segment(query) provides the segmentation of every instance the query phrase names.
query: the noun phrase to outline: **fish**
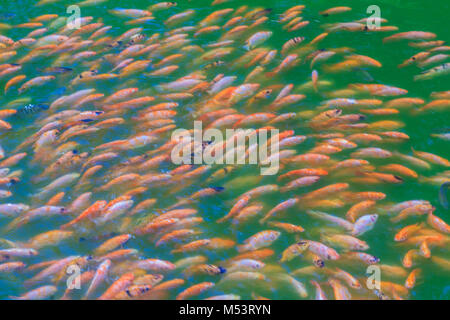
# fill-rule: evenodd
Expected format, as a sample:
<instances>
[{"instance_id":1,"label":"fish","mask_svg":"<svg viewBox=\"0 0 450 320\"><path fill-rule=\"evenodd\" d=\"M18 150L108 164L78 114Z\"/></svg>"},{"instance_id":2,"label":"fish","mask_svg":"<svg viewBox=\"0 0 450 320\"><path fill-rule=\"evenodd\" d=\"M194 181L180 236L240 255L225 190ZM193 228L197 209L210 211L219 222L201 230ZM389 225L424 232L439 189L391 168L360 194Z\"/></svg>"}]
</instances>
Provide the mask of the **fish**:
<instances>
[{"instance_id":1,"label":"fish","mask_svg":"<svg viewBox=\"0 0 450 320\"><path fill-rule=\"evenodd\" d=\"M86 292L83 297L84 299L88 299L91 295L96 289L99 285L102 282L106 279L108 272L109 269L111 265L111 261L107 259L106 259L99 265L97 270L96 270L91 282Z\"/></svg>"},{"instance_id":2,"label":"fish","mask_svg":"<svg viewBox=\"0 0 450 320\"><path fill-rule=\"evenodd\" d=\"M300 255L307 250L309 246L309 242L307 241L300 241L300 242L292 244L282 252L282 255L280 261L281 262L289 261L296 257Z\"/></svg>"},{"instance_id":3,"label":"fish","mask_svg":"<svg viewBox=\"0 0 450 320\"><path fill-rule=\"evenodd\" d=\"M311 210L307 210L306 213L316 218L324 220L332 223L348 231L351 231L355 229L355 227L353 223L349 222L346 220L323 212Z\"/></svg>"},{"instance_id":4,"label":"fish","mask_svg":"<svg viewBox=\"0 0 450 320\"><path fill-rule=\"evenodd\" d=\"M438 77L446 75L449 73L450 65L449 63L445 63L441 65L427 70L426 70L415 76L414 77L414 81L430 80L435 78Z\"/></svg>"},{"instance_id":5,"label":"fish","mask_svg":"<svg viewBox=\"0 0 450 320\"><path fill-rule=\"evenodd\" d=\"M446 195L446 191L448 188L450 184L450 182L446 182L442 184L439 190L439 200L443 208L448 209L449 207L448 201Z\"/></svg>"},{"instance_id":6,"label":"fish","mask_svg":"<svg viewBox=\"0 0 450 320\"><path fill-rule=\"evenodd\" d=\"M384 38L383 41L384 43L402 40L427 40L434 39L437 35L431 32L415 31L409 31L407 32L401 32Z\"/></svg>"},{"instance_id":7,"label":"fish","mask_svg":"<svg viewBox=\"0 0 450 320\"><path fill-rule=\"evenodd\" d=\"M351 299L351 295L349 291L340 281L336 279L331 278L328 280L328 284L332 287L334 294L336 300L349 300Z\"/></svg>"},{"instance_id":8,"label":"fish","mask_svg":"<svg viewBox=\"0 0 450 320\"><path fill-rule=\"evenodd\" d=\"M264 31L256 33L246 40L246 44L243 49L250 50L254 48L262 43L272 36L272 32L270 31Z\"/></svg>"},{"instance_id":9,"label":"fish","mask_svg":"<svg viewBox=\"0 0 450 320\"><path fill-rule=\"evenodd\" d=\"M203 282L192 286L186 289L179 294L177 295L176 300L184 300L189 297L200 294L201 293L215 286L215 283L211 282Z\"/></svg>"},{"instance_id":10,"label":"fish","mask_svg":"<svg viewBox=\"0 0 450 320\"><path fill-rule=\"evenodd\" d=\"M327 246L322 243L314 241L309 240L305 240L308 244L308 250L315 254L316 254L326 260L337 260L341 257L340 256L333 248Z\"/></svg>"},{"instance_id":11,"label":"fish","mask_svg":"<svg viewBox=\"0 0 450 320\"><path fill-rule=\"evenodd\" d=\"M424 225L420 223L419 223L411 225L407 226L406 226L399 231L398 232L395 236L394 239L396 241L404 241L411 236L417 232L421 229L422 229Z\"/></svg>"},{"instance_id":12,"label":"fish","mask_svg":"<svg viewBox=\"0 0 450 320\"><path fill-rule=\"evenodd\" d=\"M350 11L353 9L349 7L345 7L343 6L341 7L335 7L319 12L320 15L327 17L327 16L336 14L345 12Z\"/></svg>"},{"instance_id":13,"label":"fish","mask_svg":"<svg viewBox=\"0 0 450 320\"><path fill-rule=\"evenodd\" d=\"M43 300L55 294L57 290L57 287L49 285L45 286L42 286L36 289L30 291L19 297L16 297L12 296L11 298L15 300Z\"/></svg>"},{"instance_id":14,"label":"fish","mask_svg":"<svg viewBox=\"0 0 450 320\"><path fill-rule=\"evenodd\" d=\"M370 215L366 215L359 218L354 224L351 234L354 235L358 236L363 234L373 229L378 219L378 215L377 214L374 214Z\"/></svg>"}]
</instances>

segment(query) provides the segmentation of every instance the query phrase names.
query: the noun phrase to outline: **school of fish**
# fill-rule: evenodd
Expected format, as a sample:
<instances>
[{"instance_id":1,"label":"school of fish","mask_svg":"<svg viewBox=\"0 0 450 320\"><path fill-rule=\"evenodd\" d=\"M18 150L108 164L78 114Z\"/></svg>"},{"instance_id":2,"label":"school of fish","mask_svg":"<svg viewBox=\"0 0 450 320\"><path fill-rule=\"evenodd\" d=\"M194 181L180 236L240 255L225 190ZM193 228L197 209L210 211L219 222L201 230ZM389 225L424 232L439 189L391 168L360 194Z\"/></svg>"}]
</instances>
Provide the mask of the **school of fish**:
<instances>
[{"instance_id":1,"label":"school of fish","mask_svg":"<svg viewBox=\"0 0 450 320\"><path fill-rule=\"evenodd\" d=\"M379 45L387 48L397 42L417 49L417 54L398 62L398 68L422 67L412 81L439 81L450 74L450 48L432 32L400 30L383 19L380 28L369 29L365 20L352 20L352 8L340 6L317 12L315 21L306 21L302 15L308 3L293 5L283 13L255 5L226 8L227 0L213 0L207 14L191 10L177 11L177 2L160 2L141 9L111 9L104 14L120 18L129 30L119 34L100 17L81 16L79 28L69 28L66 17L46 11L46 6L58 0L42 0L36 4L44 13L17 25L0 24L0 88L4 96L0 112L0 278L12 277L21 284L21 292L10 299L271 299L277 288L286 288L298 299L408 299L416 286L422 286L423 266L432 264L444 272L450 272L450 227L442 209L432 205L429 199L408 199L397 204L389 198L397 183L413 182L437 186L450 182L450 162L445 157L416 148L401 117L418 117L430 111L449 115L450 91L432 92L427 100L409 96L407 89L370 80L357 83L341 83L331 91L331 75L383 68L382 63L349 47L322 47L322 41L346 32L382 33ZM234 128L277 129L279 149L280 169L275 176L262 176L251 165L215 165L173 164L170 153L181 141L171 138L181 118L186 124L201 120L204 128L230 129ZM400 246L405 251L396 264L383 262L383 256L371 253L370 241L378 236L375 230L381 220L388 222L386 233L392 246ZM368 282L368 266L377 266L382 272L381 286L375 287ZM36 101L29 96L43 89L65 87L65 92L53 91L47 101ZM285 82L285 73L308 73L296 83ZM271 37L284 37L284 45L277 49L266 44ZM301 29L317 25L315 38L304 37ZM165 32L154 32L146 23L159 20ZM266 25L273 20L285 31L280 35ZM84 0L79 7L97 5L108 0ZM433 134L432 138L450 141L450 133ZM322 97L321 105L311 105L308 101L311 96ZM9 37L11 29L23 31L23 38ZM28 239L23 237L23 230L34 230L41 230ZM224 149L223 144L210 142L201 147ZM27 138L17 141L14 134L25 129ZM174 10L168 19L160 21L160 13ZM427 176L429 168L440 169L439 174ZM27 189L27 196L15 194L21 187ZM258 226L259 232L248 232L249 226ZM328 23L330 15L343 22ZM197 44L203 38L212 39L208 44ZM217 205L213 207L204 204L205 199ZM279 204L268 205L275 196Z\"/></svg>"}]
</instances>

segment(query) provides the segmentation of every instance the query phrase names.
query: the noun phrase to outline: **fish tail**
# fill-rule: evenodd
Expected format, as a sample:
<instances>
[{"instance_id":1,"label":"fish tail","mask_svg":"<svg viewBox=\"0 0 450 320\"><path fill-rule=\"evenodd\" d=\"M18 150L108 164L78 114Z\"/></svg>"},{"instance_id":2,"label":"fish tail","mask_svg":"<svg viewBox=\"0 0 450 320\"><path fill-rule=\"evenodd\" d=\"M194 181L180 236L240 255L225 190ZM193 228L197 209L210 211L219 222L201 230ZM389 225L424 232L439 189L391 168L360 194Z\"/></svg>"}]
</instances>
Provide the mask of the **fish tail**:
<instances>
[{"instance_id":1,"label":"fish tail","mask_svg":"<svg viewBox=\"0 0 450 320\"><path fill-rule=\"evenodd\" d=\"M259 220L259 222L261 225L265 223L267 221L268 217L263 217L263 218Z\"/></svg>"},{"instance_id":2,"label":"fish tail","mask_svg":"<svg viewBox=\"0 0 450 320\"><path fill-rule=\"evenodd\" d=\"M419 108L420 109L412 109L410 113L412 115L416 115L422 112L423 111Z\"/></svg>"},{"instance_id":3,"label":"fish tail","mask_svg":"<svg viewBox=\"0 0 450 320\"><path fill-rule=\"evenodd\" d=\"M17 218L11 222L4 228L4 232L10 232L15 229L16 229L24 224L26 222L21 218Z\"/></svg>"},{"instance_id":4,"label":"fish tail","mask_svg":"<svg viewBox=\"0 0 450 320\"><path fill-rule=\"evenodd\" d=\"M60 227L61 230L66 230L68 229L76 223L77 222L72 221L70 222L65 224L61 226Z\"/></svg>"}]
</instances>

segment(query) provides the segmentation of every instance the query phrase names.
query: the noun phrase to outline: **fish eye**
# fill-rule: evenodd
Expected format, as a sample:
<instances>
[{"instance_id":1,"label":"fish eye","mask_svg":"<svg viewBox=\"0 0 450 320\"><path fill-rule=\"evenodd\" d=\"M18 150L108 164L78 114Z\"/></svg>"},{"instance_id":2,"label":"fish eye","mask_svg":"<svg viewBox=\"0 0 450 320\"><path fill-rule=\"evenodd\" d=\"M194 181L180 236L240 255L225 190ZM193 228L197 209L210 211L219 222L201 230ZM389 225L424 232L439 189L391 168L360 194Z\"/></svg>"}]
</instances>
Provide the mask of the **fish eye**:
<instances>
[{"instance_id":1,"label":"fish eye","mask_svg":"<svg viewBox=\"0 0 450 320\"><path fill-rule=\"evenodd\" d=\"M72 151L73 154L78 154L78 150L75 149L73 150Z\"/></svg>"}]
</instances>

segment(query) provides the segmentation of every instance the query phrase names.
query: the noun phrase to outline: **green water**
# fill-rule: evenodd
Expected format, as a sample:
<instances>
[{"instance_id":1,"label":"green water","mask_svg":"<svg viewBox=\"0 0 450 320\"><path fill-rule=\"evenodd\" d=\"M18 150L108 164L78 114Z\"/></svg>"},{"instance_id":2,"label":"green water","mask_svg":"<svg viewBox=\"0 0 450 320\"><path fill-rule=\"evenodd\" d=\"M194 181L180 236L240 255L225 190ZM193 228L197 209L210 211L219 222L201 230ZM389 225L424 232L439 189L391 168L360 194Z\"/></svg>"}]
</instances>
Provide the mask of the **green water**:
<instances>
[{"instance_id":1,"label":"green water","mask_svg":"<svg viewBox=\"0 0 450 320\"><path fill-rule=\"evenodd\" d=\"M306 1L302 17L312 23L299 31L287 33L277 21L278 15L299 2L266 0L256 1L233 1L210 8L210 1L178 1L178 7L154 13L156 19L143 25L145 34L164 33L167 29L162 22L173 14L189 9L197 11L192 21L187 21L183 25L194 25L215 9L234 8L246 4L250 7L272 8L268 21L257 30L271 30L274 34L263 46L278 49L289 39L295 36L302 36L310 40L322 32L322 24L357 20L367 17L366 8L374 3L380 7L382 17L401 31L427 31L436 33L439 40L450 41L448 17L450 3L446 0L428 1L339 1ZM409 90L408 97L421 98L428 102L430 92L449 90L449 76L428 81L414 82L413 77L421 71L418 67L396 68L399 64L420 50L407 45L407 41L389 44L382 44L382 38L393 33L355 33L341 32L325 38L319 48L351 47L359 54L369 56L383 63L383 68L337 74L327 74L319 69L319 78L333 83L326 91L345 89L347 84L369 82L389 85ZM243 183L233 183L238 177L258 177L258 171L251 167L241 165L235 172L214 184L226 187L226 191L215 197L204 199L193 205L205 221L199 227L203 232L201 238L221 237L241 243L250 236L269 227L261 227L257 220L239 227L215 224L216 220L227 213L239 195L259 185L277 183L275 175ZM430 137L431 133L449 132L449 112L428 112L416 117L407 110L391 116L368 116L367 122L386 120L402 121L405 125L401 130L410 136L410 141L378 146L411 155L411 148L437 154L449 160L450 156L449 142ZM437 209L434 213L449 223L450 215L438 202L438 186L407 179L404 183L397 185L382 184L370 186L351 184L351 191L381 191L388 197L380 203L394 203L417 199L429 200ZM380 258L383 264L401 266L402 257L411 246L400 246L393 241L393 236L405 223L394 226L387 217L381 215L374 229L360 237L371 246L367 252ZM410 291L409 299L450 299L449 272L422 258L418 265L423 272L415 288ZM13 25L26 22L31 18L48 13L66 15L66 8L72 2L62 1L41 7L32 6L36 1L0 1L1 22ZM251 298L253 293L272 299L298 299L297 295L288 286L274 283L247 283L238 285L218 286L197 298L229 293L238 294L244 299ZM24 170L20 183L12 188L13 196L7 199L0 199L0 203L23 203L35 207L44 203L33 200L31 196L52 180L33 185L30 179L43 171L42 165L25 158L13 170ZM183 61L175 74L154 80L138 74L125 82L114 80L80 86L75 89L94 87L105 96L132 85L151 92L158 82L169 82L195 70L188 61ZM81 15L101 18L103 23L113 27L110 33L117 36L133 27L123 24L127 20L109 15L107 10L120 7L144 9L156 1L127 1L111 0L96 7L81 8ZM85 241L72 240L40 250L37 257L26 259L26 264L31 264L76 254L83 255L89 254L105 240L89 239ZM82 65L75 65L73 74L61 77L44 87L28 91L19 98L29 97L31 103L50 103L63 94L75 92L67 85L78 71L85 70ZM8 154L27 137L40 129L34 124L39 115L10 120L13 130L1 134L0 143ZM39 233L55 229L68 221L66 217L56 218L38 220L8 234L0 230L0 237L17 242L25 242ZM189 255L173 254L166 248L155 248L152 241L145 237L136 237L128 242L124 247L139 249L139 257L164 259L174 262ZM210 185L199 179L193 185L176 195L166 188L151 188L136 199L158 198L157 208L166 208L176 201L175 196L185 196ZM128 118L126 124L94 138L76 138L82 152L92 152L92 147L113 140L126 138L136 132ZM301 238L316 240L324 223L309 218L301 208L290 208L282 221L300 225L306 229ZM346 178L325 178L316 185L283 194L271 194L255 200L264 204L263 215L281 201L332 183L345 182ZM0 299L25 293L23 282L34 274L25 272L0 275ZM265 85L293 83L296 87L309 81L311 71L307 65L300 65ZM286 108L283 112L315 110L328 97L308 91L307 98L299 104ZM264 262L269 265L280 265L278 261L282 251L296 240L296 236L284 233L271 247L276 254ZM196 101L180 102L179 114L175 120L178 128L192 128L192 119L189 115ZM235 250L203 252L210 262L218 265L237 254ZM326 284L326 277L320 274L296 278L307 285L310 298L314 296L314 291L308 280L315 279L319 281L329 297L334 297ZM188 277L184 286L172 290L168 297L172 298L189 286L202 281L219 282L218 278L207 276ZM306 119L279 125L279 130L294 129L296 134L308 134L312 131L305 126ZM237 76L239 85L248 73L243 68L231 70L222 67L209 73L208 79L219 73ZM318 12L339 5L353 7L351 12L323 18ZM305 259L297 258L281 266L288 272L312 264ZM31 77L49 61L43 60L38 63L28 64L21 72ZM13 29L0 32L16 40L24 37L30 30ZM365 265L343 267L364 282ZM433 165L431 170L426 171L414 168L419 174L428 177L442 173L446 168ZM1 107L19 97L16 90L11 90L0 98ZM69 205L79 194L67 187L62 205ZM306 153L317 141L310 139L296 148L297 154ZM450 259L448 247L434 247L431 254ZM121 194L111 193L94 193L92 201L100 199L112 200ZM195 40L195 44L201 45L217 40L213 34ZM336 161L347 159L352 151L345 150L331 156ZM350 206L346 204L343 208L325 210L336 215L343 216ZM165 280L183 277L180 270L165 274ZM405 279L396 279L382 273L382 280L403 284ZM7 225L11 219L0 217L0 229ZM126 157L141 154L141 149L120 155ZM240 47L233 53L233 57L238 57L246 52ZM377 160L373 164L387 164L395 161ZM94 184L102 185L106 179L97 179ZM64 291L63 285L59 285L58 298ZM164 165L161 170L174 169L169 165ZM5 79L0 79L0 89L6 83ZM106 172L111 164L105 164L102 172ZM357 291L351 290L355 298L360 296ZM374 80L367 81L367 73ZM257 112L258 108L254 106L252 111Z\"/></svg>"}]
</instances>

